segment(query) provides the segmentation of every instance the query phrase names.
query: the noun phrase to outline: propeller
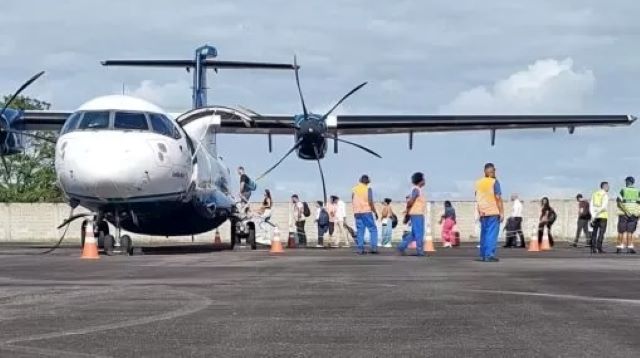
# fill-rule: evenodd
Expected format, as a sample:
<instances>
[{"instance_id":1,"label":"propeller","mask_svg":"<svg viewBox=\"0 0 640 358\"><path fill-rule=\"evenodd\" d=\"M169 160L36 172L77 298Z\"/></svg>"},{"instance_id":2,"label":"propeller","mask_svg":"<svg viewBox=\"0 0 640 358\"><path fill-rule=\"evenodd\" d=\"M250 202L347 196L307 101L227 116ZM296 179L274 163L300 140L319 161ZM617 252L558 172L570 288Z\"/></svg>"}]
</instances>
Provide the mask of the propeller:
<instances>
[{"instance_id":1,"label":"propeller","mask_svg":"<svg viewBox=\"0 0 640 358\"><path fill-rule=\"evenodd\" d=\"M36 74L29 79L20 86L17 90L5 103L3 107L0 111L0 118L2 118L7 109L16 98L28 87L43 75L46 71L41 71ZM10 129L7 120L6 127L4 121L0 120L0 133L10 133L27 136L46 141L53 143L55 143L55 140L42 136L22 131Z\"/></svg>"},{"instance_id":2,"label":"propeller","mask_svg":"<svg viewBox=\"0 0 640 358\"><path fill-rule=\"evenodd\" d=\"M294 69L296 84L303 112L304 120L309 120L309 112L306 105L300 81L299 71L299 67L297 63L297 59L294 55ZM347 99L356 92L365 86L368 82L363 82L348 92L329 109L325 114L320 117L321 121L326 123L326 119ZM277 167L292 153L301 147L304 141L304 135L299 135L299 138L292 148L276 163L264 173L260 175L257 179L258 180L263 178ZM349 141L338 138L336 133L335 135L326 132L321 134L324 139L333 139L336 143L339 141L354 146L367 152L381 159L381 156L372 150L362 145ZM321 163L321 154L317 144L313 141L313 149L320 174L323 188L324 201L325 205L327 201L327 195L325 179ZM301 126L297 123L286 123L287 125L299 130ZM251 112L259 116L260 115L252 111Z\"/></svg>"}]
</instances>

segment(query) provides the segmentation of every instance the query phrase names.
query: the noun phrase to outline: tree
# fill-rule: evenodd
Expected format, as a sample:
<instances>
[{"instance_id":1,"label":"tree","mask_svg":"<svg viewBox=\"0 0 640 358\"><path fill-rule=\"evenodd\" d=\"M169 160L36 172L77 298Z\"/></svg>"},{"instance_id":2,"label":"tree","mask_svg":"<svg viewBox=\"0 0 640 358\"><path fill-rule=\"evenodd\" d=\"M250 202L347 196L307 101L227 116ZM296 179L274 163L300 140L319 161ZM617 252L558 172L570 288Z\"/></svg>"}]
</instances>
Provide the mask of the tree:
<instances>
[{"instance_id":1,"label":"tree","mask_svg":"<svg viewBox=\"0 0 640 358\"><path fill-rule=\"evenodd\" d=\"M25 147L24 153L4 157L6 165L0 165L0 202L59 202L63 200L62 192L57 185L54 163L55 153L55 145L45 140L22 136L22 141ZM50 108L50 104L46 102L24 96L19 96L12 103L10 107L15 109L46 110ZM40 136L56 140L57 133L47 131L34 132ZM5 96L0 105L1 107L10 96Z\"/></svg>"}]
</instances>

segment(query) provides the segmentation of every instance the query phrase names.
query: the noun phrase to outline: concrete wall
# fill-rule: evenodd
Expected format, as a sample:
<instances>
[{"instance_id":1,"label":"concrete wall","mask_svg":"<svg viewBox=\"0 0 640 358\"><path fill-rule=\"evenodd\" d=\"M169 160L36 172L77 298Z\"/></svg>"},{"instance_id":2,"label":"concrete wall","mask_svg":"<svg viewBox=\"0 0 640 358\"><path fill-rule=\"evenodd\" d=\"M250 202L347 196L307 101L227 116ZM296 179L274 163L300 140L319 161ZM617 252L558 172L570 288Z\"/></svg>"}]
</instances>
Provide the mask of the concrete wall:
<instances>
[{"instance_id":1,"label":"concrete wall","mask_svg":"<svg viewBox=\"0 0 640 358\"><path fill-rule=\"evenodd\" d=\"M69 207L65 204L31 204L5 203L0 205L0 242L42 242L57 241L64 230L55 229L69 214ZM559 238L573 238L576 230L577 204L574 200L556 200L551 203L559 216L553 228L553 234ZM459 230L464 241L473 241L477 240L479 229L474 220L474 202L454 202L453 204L457 212ZM523 228L528 238L537 227L539 212L539 202L526 202L524 206L524 214L525 218ZM284 237L288 231L290 210L288 203L275 203L273 211L272 222L278 225ZM431 202L429 206L429 222L432 233L436 240L440 239L440 228L438 220L443 211L441 202ZM213 232L190 237L172 237L171 242L210 242L213 238ZM70 226L66 238L66 242L78 242L80 233L80 220ZM612 214L607 233L608 238L614 237L617 219L614 200L608 208ZM136 243L147 242L160 242L167 240L163 237L156 237L131 234ZM317 235L316 226L313 222L314 214L306 224L309 242L315 242ZM219 229L224 242L229 239L229 228L228 223ZM394 241L399 240L402 233L402 224L394 232ZM401 213L404 205L396 202L394 209L397 213ZM347 205L349 212L347 220L349 225L353 226L353 220L350 211L350 205ZM507 217L511 209L508 202L506 207ZM259 204L252 204L252 208L258 208ZM313 215L315 210L310 202Z\"/></svg>"}]
</instances>

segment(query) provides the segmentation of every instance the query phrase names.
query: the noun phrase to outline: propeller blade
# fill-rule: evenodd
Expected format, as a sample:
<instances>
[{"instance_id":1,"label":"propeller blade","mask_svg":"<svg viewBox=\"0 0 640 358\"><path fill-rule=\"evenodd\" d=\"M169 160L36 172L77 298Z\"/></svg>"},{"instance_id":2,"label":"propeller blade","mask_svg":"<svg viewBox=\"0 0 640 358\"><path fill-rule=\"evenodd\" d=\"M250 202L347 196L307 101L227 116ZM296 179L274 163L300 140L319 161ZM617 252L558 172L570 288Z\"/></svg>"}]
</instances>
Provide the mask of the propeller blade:
<instances>
[{"instance_id":1,"label":"propeller blade","mask_svg":"<svg viewBox=\"0 0 640 358\"><path fill-rule=\"evenodd\" d=\"M322 120L324 120L341 104L349 97L354 93L359 90L367 84L367 82L364 82L357 86L341 98L328 112L323 115Z\"/></svg>"},{"instance_id":2,"label":"propeller blade","mask_svg":"<svg viewBox=\"0 0 640 358\"><path fill-rule=\"evenodd\" d=\"M289 151L277 162L270 168L262 174L255 179L259 180L263 178L277 167L292 153L299 148L302 143L302 139L299 139Z\"/></svg>"},{"instance_id":3,"label":"propeller blade","mask_svg":"<svg viewBox=\"0 0 640 358\"><path fill-rule=\"evenodd\" d=\"M298 90L302 106L305 119L309 118L308 117L308 113L301 88L299 76L299 67L297 63L297 59L295 55L294 57L295 77Z\"/></svg>"},{"instance_id":4,"label":"propeller blade","mask_svg":"<svg viewBox=\"0 0 640 358\"><path fill-rule=\"evenodd\" d=\"M314 145L314 150L316 157L316 159L321 178L323 190L323 196L324 200L323 202L325 206L327 203L327 193L326 188L325 179L323 171L321 164L320 156L316 145Z\"/></svg>"},{"instance_id":5,"label":"propeller blade","mask_svg":"<svg viewBox=\"0 0 640 358\"><path fill-rule=\"evenodd\" d=\"M54 139L42 136L32 133L24 131L17 130L11 129L2 129L0 130L1 132L12 133L18 135L22 135L27 136L49 142L55 144L56 140Z\"/></svg>"},{"instance_id":6,"label":"propeller blade","mask_svg":"<svg viewBox=\"0 0 640 358\"><path fill-rule=\"evenodd\" d=\"M23 91L45 73L45 71L42 71L33 76L22 85L9 99L4 105L4 106L0 112L0 117L1 117L9 106L20 94Z\"/></svg>"},{"instance_id":7,"label":"propeller blade","mask_svg":"<svg viewBox=\"0 0 640 358\"><path fill-rule=\"evenodd\" d=\"M333 140L347 144L354 146L363 150L379 158L383 158L381 156L372 150L359 144L346 140L337 137L327 133L326 135L325 133L325 138L333 139Z\"/></svg>"}]
</instances>

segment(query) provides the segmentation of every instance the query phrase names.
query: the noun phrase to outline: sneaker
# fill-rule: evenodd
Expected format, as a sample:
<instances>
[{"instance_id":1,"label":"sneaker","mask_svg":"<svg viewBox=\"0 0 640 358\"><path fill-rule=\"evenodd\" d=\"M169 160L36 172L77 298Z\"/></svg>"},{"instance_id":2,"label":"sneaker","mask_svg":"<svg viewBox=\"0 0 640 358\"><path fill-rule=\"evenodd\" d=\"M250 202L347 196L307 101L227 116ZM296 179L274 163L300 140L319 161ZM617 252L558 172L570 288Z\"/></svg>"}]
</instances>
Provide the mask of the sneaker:
<instances>
[{"instance_id":1,"label":"sneaker","mask_svg":"<svg viewBox=\"0 0 640 358\"><path fill-rule=\"evenodd\" d=\"M494 257L490 257L485 260L487 262L498 262L500 261L499 258Z\"/></svg>"},{"instance_id":2,"label":"sneaker","mask_svg":"<svg viewBox=\"0 0 640 358\"><path fill-rule=\"evenodd\" d=\"M368 253L374 255L376 255L380 253L376 250L373 250Z\"/></svg>"},{"instance_id":3,"label":"sneaker","mask_svg":"<svg viewBox=\"0 0 640 358\"><path fill-rule=\"evenodd\" d=\"M355 253L358 255L366 255L366 252L364 251L359 251Z\"/></svg>"},{"instance_id":4,"label":"sneaker","mask_svg":"<svg viewBox=\"0 0 640 358\"><path fill-rule=\"evenodd\" d=\"M636 254L636 250L635 252L634 248L628 248L627 250L627 254Z\"/></svg>"},{"instance_id":5,"label":"sneaker","mask_svg":"<svg viewBox=\"0 0 640 358\"><path fill-rule=\"evenodd\" d=\"M616 250L616 254L622 254L622 250L624 249L621 248L617 248Z\"/></svg>"},{"instance_id":6,"label":"sneaker","mask_svg":"<svg viewBox=\"0 0 640 358\"><path fill-rule=\"evenodd\" d=\"M479 257L481 258L477 258L473 261L482 262L487 262L487 259L483 257Z\"/></svg>"},{"instance_id":7,"label":"sneaker","mask_svg":"<svg viewBox=\"0 0 640 358\"><path fill-rule=\"evenodd\" d=\"M573 243L569 245L571 246L569 247L577 248L577 243Z\"/></svg>"},{"instance_id":8,"label":"sneaker","mask_svg":"<svg viewBox=\"0 0 640 358\"><path fill-rule=\"evenodd\" d=\"M399 256L406 256L406 252L405 251L397 250L396 251L396 255Z\"/></svg>"}]
</instances>

